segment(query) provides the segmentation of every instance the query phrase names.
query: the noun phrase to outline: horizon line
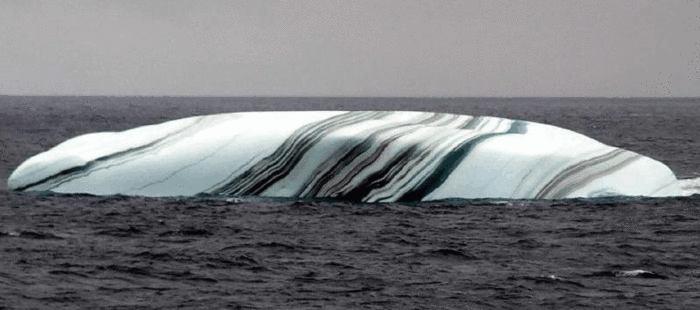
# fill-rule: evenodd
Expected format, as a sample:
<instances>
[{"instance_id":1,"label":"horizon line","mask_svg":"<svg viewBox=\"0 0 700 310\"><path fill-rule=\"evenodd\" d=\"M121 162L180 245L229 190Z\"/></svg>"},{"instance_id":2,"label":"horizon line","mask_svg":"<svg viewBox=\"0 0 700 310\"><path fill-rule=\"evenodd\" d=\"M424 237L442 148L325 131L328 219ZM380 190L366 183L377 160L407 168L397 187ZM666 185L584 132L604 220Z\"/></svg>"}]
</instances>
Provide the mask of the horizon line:
<instances>
[{"instance_id":1,"label":"horizon line","mask_svg":"<svg viewBox=\"0 0 700 310\"><path fill-rule=\"evenodd\" d=\"M320 99L324 98L333 99L700 99L700 96L360 96L324 95L306 95L302 96L294 95L274 95L270 96L266 95L111 95L59 94L52 95L42 94L36 95L14 94L0 94L0 97L74 97L115 98L210 98L214 99L219 98L243 98L250 99L254 98L269 99L290 99L294 98L301 99Z\"/></svg>"}]
</instances>

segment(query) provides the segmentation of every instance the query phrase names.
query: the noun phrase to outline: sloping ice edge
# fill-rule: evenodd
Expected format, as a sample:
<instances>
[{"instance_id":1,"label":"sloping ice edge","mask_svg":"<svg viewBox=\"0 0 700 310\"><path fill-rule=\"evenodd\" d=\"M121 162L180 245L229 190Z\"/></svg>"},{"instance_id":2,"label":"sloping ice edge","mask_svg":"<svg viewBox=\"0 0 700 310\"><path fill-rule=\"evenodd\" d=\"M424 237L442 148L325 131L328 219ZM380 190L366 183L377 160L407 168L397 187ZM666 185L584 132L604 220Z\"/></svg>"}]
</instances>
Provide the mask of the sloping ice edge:
<instances>
[{"instance_id":1,"label":"sloping ice edge","mask_svg":"<svg viewBox=\"0 0 700 310\"><path fill-rule=\"evenodd\" d=\"M684 196L690 196L696 194L700 194L700 177L696 178L690 179L678 179L677 183L681 189Z\"/></svg>"}]
</instances>

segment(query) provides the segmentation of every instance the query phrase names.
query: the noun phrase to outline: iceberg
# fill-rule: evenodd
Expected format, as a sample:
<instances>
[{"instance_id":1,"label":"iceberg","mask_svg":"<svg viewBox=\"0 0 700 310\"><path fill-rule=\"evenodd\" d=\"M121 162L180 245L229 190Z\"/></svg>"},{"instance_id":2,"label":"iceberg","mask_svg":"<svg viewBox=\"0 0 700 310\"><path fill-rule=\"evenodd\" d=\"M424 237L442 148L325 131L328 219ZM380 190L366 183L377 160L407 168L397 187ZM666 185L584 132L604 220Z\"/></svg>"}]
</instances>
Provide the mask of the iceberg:
<instances>
[{"instance_id":1,"label":"iceberg","mask_svg":"<svg viewBox=\"0 0 700 310\"><path fill-rule=\"evenodd\" d=\"M555 199L581 197L628 196L671 196L690 195L699 192L697 180L678 180L672 171L661 162L627 150L606 145L576 132L546 124L494 117L407 111L310 111L306 112L244 112L191 117L117 132L90 133L70 139L23 162L10 176L7 187L16 191L49 191L59 193L84 193L97 195L184 196L202 195L282 197L310 199L327 198L366 202L409 202L459 198Z\"/></svg>"}]
</instances>

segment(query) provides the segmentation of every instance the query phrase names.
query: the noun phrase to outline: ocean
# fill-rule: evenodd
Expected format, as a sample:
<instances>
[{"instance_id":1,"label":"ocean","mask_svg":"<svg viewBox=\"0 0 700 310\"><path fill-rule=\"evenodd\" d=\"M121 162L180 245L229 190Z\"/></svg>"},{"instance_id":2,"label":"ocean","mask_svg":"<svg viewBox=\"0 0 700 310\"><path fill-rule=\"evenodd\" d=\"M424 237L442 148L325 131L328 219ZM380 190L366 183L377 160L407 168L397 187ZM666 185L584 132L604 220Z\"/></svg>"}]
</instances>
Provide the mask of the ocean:
<instances>
[{"instance_id":1,"label":"ocean","mask_svg":"<svg viewBox=\"0 0 700 310\"><path fill-rule=\"evenodd\" d=\"M5 180L21 161L75 135L96 131L119 130L194 115L257 110L414 110L496 116L546 123L574 130L611 145L622 147L664 162L681 178L700 177L700 99L610 98L193 98L171 97L24 97L0 96L0 263L0 308L223 308L407 308L474 309L495 308L606 308L613 307L685 309L700 308L700 195L677 198L618 198L545 201L459 200L406 204L396 203L370 204L342 202L246 198L182 198L106 197L8 192Z\"/></svg>"}]
</instances>

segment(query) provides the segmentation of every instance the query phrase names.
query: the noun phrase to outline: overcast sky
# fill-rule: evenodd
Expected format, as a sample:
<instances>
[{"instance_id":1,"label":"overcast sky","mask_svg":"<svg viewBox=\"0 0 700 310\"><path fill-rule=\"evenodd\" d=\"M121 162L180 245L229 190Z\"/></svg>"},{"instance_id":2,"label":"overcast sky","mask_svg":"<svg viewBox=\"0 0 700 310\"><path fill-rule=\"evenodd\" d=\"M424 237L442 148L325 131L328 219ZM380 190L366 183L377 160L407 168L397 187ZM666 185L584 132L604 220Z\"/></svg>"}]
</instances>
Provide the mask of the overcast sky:
<instances>
[{"instance_id":1,"label":"overcast sky","mask_svg":"<svg viewBox=\"0 0 700 310\"><path fill-rule=\"evenodd\" d=\"M564 0L492 1L408 1L404 0L280 1L56 1L0 0L0 94L283 96L700 96L700 0L617 0L595 1Z\"/></svg>"}]
</instances>

